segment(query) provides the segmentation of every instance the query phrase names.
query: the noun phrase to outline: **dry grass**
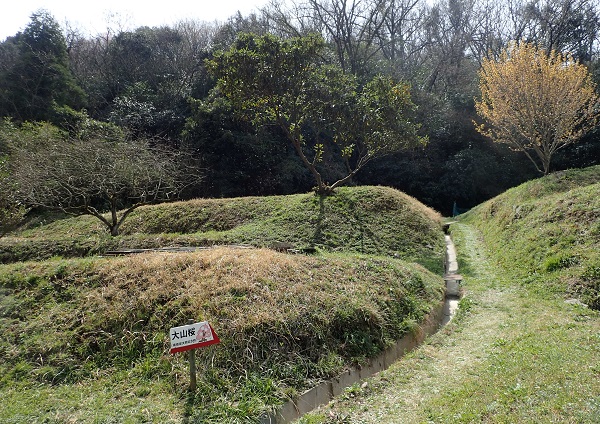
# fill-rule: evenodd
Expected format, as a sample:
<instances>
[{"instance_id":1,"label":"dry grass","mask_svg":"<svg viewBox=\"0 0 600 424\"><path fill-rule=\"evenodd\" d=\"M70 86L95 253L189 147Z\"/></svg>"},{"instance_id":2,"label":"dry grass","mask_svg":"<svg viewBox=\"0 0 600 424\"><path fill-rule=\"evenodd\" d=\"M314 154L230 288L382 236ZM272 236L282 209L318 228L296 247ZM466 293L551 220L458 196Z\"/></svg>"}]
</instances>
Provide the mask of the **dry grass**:
<instances>
[{"instance_id":1,"label":"dry grass","mask_svg":"<svg viewBox=\"0 0 600 424\"><path fill-rule=\"evenodd\" d=\"M222 342L218 347L198 352L200 364L210 364L212 372L203 375L201 408L207 420L238 414L253 416L268 406L247 406L249 398L258 398L267 405L276 402L290 392L302 390L382 350L418 322L442 296L442 279L419 266L391 258L354 255L289 255L266 249L240 249L220 247L192 253L150 253L116 258L50 261L5 265L0 280L5 296L0 304L3 311L2 326L6 331L0 346L3 376L0 387L15 384L65 384L108 378L109 374L127 372L152 381L165 380L183 392L186 386L185 365L177 356L168 355L168 329L186 323L189 318L211 321Z\"/></svg>"},{"instance_id":2,"label":"dry grass","mask_svg":"<svg viewBox=\"0 0 600 424\"><path fill-rule=\"evenodd\" d=\"M348 258L291 256L268 250L218 248L198 253L172 254L146 254L117 260L97 270L103 285L87 293L84 308L99 311L105 319L111 319L112 314L120 314L113 319L121 321L126 311L153 311L151 318L166 327L189 318L212 320L227 340L229 334L234 344L236 335L251 333L251 337L260 337L264 344L253 348L253 355L269 357L269 350L285 339L293 345L299 342L303 349L315 349L320 343L312 338L329 334L338 313L360 313L365 322L356 324L377 328L384 339L394 334L383 335L382 328L389 324L382 305L412 294L405 286L410 286L410 279L419 280L423 277L410 275L425 272L416 266L395 263L387 259L380 259L356 257L350 262ZM435 297L434 280L429 277L431 286L418 282L420 294L429 299ZM311 351L315 358L320 354L316 351ZM311 325L315 327L313 335L310 329Z\"/></svg>"}]
</instances>

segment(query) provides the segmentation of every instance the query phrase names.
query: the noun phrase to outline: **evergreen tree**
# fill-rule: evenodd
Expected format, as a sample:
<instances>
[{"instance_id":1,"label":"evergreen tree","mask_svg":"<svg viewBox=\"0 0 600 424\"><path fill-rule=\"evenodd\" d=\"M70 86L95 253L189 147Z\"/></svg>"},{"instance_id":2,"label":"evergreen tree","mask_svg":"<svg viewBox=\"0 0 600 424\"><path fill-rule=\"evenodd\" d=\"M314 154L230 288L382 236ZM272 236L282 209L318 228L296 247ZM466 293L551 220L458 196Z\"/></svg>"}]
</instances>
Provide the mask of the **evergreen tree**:
<instances>
[{"instance_id":1,"label":"evergreen tree","mask_svg":"<svg viewBox=\"0 0 600 424\"><path fill-rule=\"evenodd\" d=\"M65 39L57 22L48 12L41 10L31 15L31 20L24 31L4 42L3 51L12 52L10 63L5 64L0 74L0 112L2 116L9 116L18 121L56 121L56 112L66 107L77 109L83 107L84 93L77 85L69 69L69 61Z\"/></svg>"}]
</instances>

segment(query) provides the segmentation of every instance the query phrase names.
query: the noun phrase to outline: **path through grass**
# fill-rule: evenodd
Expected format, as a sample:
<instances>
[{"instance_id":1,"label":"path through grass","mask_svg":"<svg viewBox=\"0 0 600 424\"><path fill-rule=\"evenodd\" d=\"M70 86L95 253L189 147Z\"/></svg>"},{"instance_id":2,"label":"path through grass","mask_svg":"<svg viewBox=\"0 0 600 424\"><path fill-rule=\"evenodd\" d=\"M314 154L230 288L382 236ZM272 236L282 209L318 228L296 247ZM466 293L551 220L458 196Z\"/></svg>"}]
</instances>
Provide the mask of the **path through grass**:
<instances>
[{"instance_id":1,"label":"path through grass","mask_svg":"<svg viewBox=\"0 0 600 424\"><path fill-rule=\"evenodd\" d=\"M394 366L363 384L354 386L328 407L303 418L301 423L451 423L470 422L509 423L600 423L600 314L580 306L567 304L561 295L521 284L495 266L488 258L475 230L465 224L454 224L453 234L459 253L460 271L464 276L465 293L458 316L443 330L431 338L427 343Z\"/></svg>"}]
</instances>

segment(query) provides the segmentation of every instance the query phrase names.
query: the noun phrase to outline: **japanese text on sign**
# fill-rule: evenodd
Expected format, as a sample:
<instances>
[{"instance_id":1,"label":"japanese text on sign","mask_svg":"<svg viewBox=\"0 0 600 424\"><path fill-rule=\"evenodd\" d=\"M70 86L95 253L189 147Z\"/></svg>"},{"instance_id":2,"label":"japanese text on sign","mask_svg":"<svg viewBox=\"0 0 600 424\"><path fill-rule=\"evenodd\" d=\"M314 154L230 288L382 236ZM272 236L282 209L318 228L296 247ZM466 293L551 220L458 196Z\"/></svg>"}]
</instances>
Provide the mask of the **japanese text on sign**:
<instances>
[{"instance_id":1,"label":"japanese text on sign","mask_svg":"<svg viewBox=\"0 0 600 424\"><path fill-rule=\"evenodd\" d=\"M174 353L196 348L212 345L221 342L208 322L201 322L183 326L170 328L170 338L171 346L170 353Z\"/></svg>"}]
</instances>

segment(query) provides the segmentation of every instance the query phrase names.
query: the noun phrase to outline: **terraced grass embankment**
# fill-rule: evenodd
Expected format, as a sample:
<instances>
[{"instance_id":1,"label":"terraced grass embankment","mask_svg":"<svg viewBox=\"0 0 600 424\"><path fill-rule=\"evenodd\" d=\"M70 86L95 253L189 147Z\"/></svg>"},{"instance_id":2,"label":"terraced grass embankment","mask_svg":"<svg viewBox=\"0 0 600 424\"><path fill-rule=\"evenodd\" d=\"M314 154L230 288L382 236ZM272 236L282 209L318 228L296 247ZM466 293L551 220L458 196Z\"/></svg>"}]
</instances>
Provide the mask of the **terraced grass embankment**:
<instances>
[{"instance_id":1,"label":"terraced grass embankment","mask_svg":"<svg viewBox=\"0 0 600 424\"><path fill-rule=\"evenodd\" d=\"M12 234L1 243L11 262L0 266L0 398L0 423L65 422L185 422L230 423L255 422L261 414L321 380L365 361L414 328L443 296L442 277L411 261L418 261L434 270L442 268L443 236L438 215L395 190L380 188L341 189L339 195L320 200L312 195L189 202L142 208L132 217L121 236L111 240L94 221L84 217L39 224ZM187 357L169 354L168 329L185 323L190 319L211 321L222 343L198 352L198 390L188 395ZM151 253L121 257L103 257L69 251L62 257L44 258L53 255L40 249L59 240L64 244L88 242L97 250L107 241L129 247L199 244L243 244L256 247L236 248L224 246L188 253ZM314 255L286 254L259 247L283 241L298 246L315 246ZM18 254L27 243L33 243L26 258Z\"/></svg>"}]
</instances>

